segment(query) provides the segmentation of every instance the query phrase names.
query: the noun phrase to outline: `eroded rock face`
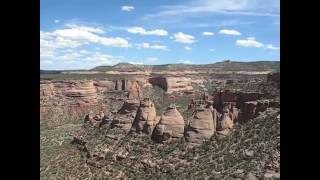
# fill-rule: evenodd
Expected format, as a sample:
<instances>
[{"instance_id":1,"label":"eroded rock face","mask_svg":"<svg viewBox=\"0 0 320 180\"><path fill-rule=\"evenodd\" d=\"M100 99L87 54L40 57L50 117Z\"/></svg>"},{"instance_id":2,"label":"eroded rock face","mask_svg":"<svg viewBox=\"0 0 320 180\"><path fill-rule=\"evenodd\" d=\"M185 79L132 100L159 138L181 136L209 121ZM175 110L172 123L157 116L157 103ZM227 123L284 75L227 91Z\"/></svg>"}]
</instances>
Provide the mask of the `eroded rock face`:
<instances>
[{"instance_id":1,"label":"eroded rock face","mask_svg":"<svg viewBox=\"0 0 320 180\"><path fill-rule=\"evenodd\" d=\"M138 80L133 79L127 80L111 80L102 79L98 80L72 80L54 81L44 80L40 81L40 119L45 119L45 118L49 111L51 111L56 108L65 111L64 113L71 113L75 115L82 116L88 113L90 109L96 109L106 111L107 109L105 101L106 96L104 95L108 92L117 91L115 82L120 82L120 88L119 93L124 93L128 92L127 98L130 99L141 100L143 94ZM121 90L122 86L122 82L125 82L124 86L124 90Z\"/></svg>"},{"instance_id":2,"label":"eroded rock face","mask_svg":"<svg viewBox=\"0 0 320 180\"><path fill-rule=\"evenodd\" d=\"M40 97L45 98L49 98L53 96L54 96L54 86L52 82L48 81L41 81L40 84Z\"/></svg>"},{"instance_id":3,"label":"eroded rock face","mask_svg":"<svg viewBox=\"0 0 320 180\"><path fill-rule=\"evenodd\" d=\"M184 91L188 91L193 90L193 87L191 85L191 78L179 77L168 77L166 78L167 82L167 93L170 93L168 94L175 92Z\"/></svg>"},{"instance_id":4,"label":"eroded rock face","mask_svg":"<svg viewBox=\"0 0 320 180\"><path fill-rule=\"evenodd\" d=\"M161 117L160 121L157 125L153 132L153 138L158 141L164 141L168 139L166 138L179 138L184 136L184 126L185 126L183 117L181 115L174 105L170 105Z\"/></svg>"},{"instance_id":5,"label":"eroded rock face","mask_svg":"<svg viewBox=\"0 0 320 180\"><path fill-rule=\"evenodd\" d=\"M132 82L128 82L128 99L135 99L139 100L142 99L142 89L141 89L139 84L137 83L139 82L134 81Z\"/></svg>"},{"instance_id":6,"label":"eroded rock face","mask_svg":"<svg viewBox=\"0 0 320 180\"><path fill-rule=\"evenodd\" d=\"M250 101L255 101L259 99L262 99L265 95L261 93L255 92L240 92L234 91L227 90L220 92L216 92L213 94L213 98L212 98L215 103L214 105L215 107L220 106L222 107L225 102L233 103L237 105L238 107L245 102Z\"/></svg>"},{"instance_id":7,"label":"eroded rock face","mask_svg":"<svg viewBox=\"0 0 320 180\"><path fill-rule=\"evenodd\" d=\"M280 105L275 101L263 100L259 100L261 101L250 101L243 103L240 114L239 114L241 122L244 122L254 118L258 116L260 112L266 111L265 110L269 107L274 107L279 108Z\"/></svg>"},{"instance_id":8,"label":"eroded rock face","mask_svg":"<svg viewBox=\"0 0 320 180\"><path fill-rule=\"evenodd\" d=\"M233 127L234 125L234 123L233 123L231 115L230 116L229 108L224 108L223 113L218 119L217 124L217 133L225 135L227 135Z\"/></svg>"},{"instance_id":9,"label":"eroded rock face","mask_svg":"<svg viewBox=\"0 0 320 180\"><path fill-rule=\"evenodd\" d=\"M238 122L239 118L239 112L240 110L234 105L232 105L230 111L229 111L232 122L234 123Z\"/></svg>"},{"instance_id":10,"label":"eroded rock face","mask_svg":"<svg viewBox=\"0 0 320 180\"><path fill-rule=\"evenodd\" d=\"M132 126L132 130L134 130L137 132L143 132L149 134L151 134L154 128L158 122L157 123L158 120L156 115L156 111L154 103L148 98L146 98L140 102L140 106L136 115L135 120Z\"/></svg>"},{"instance_id":11,"label":"eroded rock face","mask_svg":"<svg viewBox=\"0 0 320 180\"><path fill-rule=\"evenodd\" d=\"M197 108L194 115L189 124L186 133L186 140L189 142L195 143L199 143L206 139L208 139L214 134L216 127L216 118L213 118L217 116L216 113L215 109L211 108Z\"/></svg>"},{"instance_id":12,"label":"eroded rock face","mask_svg":"<svg viewBox=\"0 0 320 180\"><path fill-rule=\"evenodd\" d=\"M183 77L165 77L159 76L161 77L150 78L149 82L153 85L154 85L158 86L165 90L168 94L170 94L174 92L190 91L194 89L193 88L191 84L192 81L191 78Z\"/></svg>"},{"instance_id":13,"label":"eroded rock face","mask_svg":"<svg viewBox=\"0 0 320 180\"><path fill-rule=\"evenodd\" d=\"M121 108L117 113L114 118L112 122L112 127L115 127L120 128L126 131L129 131L131 128L137 113L137 111L140 105L140 102L137 100L126 100Z\"/></svg>"},{"instance_id":14,"label":"eroded rock face","mask_svg":"<svg viewBox=\"0 0 320 180\"><path fill-rule=\"evenodd\" d=\"M111 90L114 89L114 82L113 82L109 80L98 80L93 82L94 86L98 89L96 90L103 93L106 92L107 90Z\"/></svg>"}]
</instances>

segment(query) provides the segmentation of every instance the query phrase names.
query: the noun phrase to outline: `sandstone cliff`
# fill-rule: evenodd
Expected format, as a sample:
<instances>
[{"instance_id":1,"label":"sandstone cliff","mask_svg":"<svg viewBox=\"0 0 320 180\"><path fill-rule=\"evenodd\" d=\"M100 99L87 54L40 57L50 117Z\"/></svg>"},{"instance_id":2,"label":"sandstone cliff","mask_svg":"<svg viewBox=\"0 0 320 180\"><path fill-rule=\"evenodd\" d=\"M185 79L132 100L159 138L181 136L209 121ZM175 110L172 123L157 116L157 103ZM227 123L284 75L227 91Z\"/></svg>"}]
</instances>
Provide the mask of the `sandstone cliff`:
<instances>
[{"instance_id":1,"label":"sandstone cliff","mask_svg":"<svg viewBox=\"0 0 320 180\"><path fill-rule=\"evenodd\" d=\"M165 90L168 94L170 94L174 92L180 92L193 90L193 88L191 84L191 78L183 77L170 77L160 76L158 77L150 78L149 82L153 85L158 86Z\"/></svg>"}]
</instances>

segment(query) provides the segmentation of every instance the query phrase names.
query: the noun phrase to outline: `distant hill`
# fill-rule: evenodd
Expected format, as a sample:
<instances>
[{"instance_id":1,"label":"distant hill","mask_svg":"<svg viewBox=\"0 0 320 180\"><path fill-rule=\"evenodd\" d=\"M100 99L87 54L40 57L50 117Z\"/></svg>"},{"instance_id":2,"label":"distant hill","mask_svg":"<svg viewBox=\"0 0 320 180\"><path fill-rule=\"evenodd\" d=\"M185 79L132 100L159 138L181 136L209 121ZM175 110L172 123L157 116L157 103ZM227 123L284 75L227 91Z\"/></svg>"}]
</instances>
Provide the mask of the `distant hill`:
<instances>
[{"instance_id":1,"label":"distant hill","mask_svg":"<svg viewBox=\"0 0 320 180\"><path fill-rule=\"evenodd\" d=\"M151 70L160 70L158 71L164 70L168 71L187 70L201 70L208 69L224 71L264 71L268 70L279 71L280 69L280 62L278 61L264 61L246 62L224 61L223 62L219 62L212 64L203 64L199 65L193 64L174 64L152 65L136 65L128 63L120 63L116 65L112 66L99 66L92 69L90 70L93 71L134 71L150 69Z\"/></svg>"},{"instance_id":2,"label":"distant hill","mask_svg":"<svg viewBox=\"0 0 320 180\"><path fill-rule=\"evenodd\" d=\"M280 72L280 61L263 61L247 62L227 61L223 61L211 64L181 64L183 63L177 64L173 64L151 65L139 65L127 63L119 63L115 65L111 66L98 66L92 69L88 70L40 70L40 74L59 74L63 72L72 72L76 71L80 72L81 71L85 72L96 71L100 72L115 71L123 71L127 72L134 71L143 71L147 70L162 71L183 71L188 70L192 71L201 70L224 71L273 71Z\"/></svg>"},{"instance_id":3,"label":"distant hill","mask_svg":"<svg viewBox=\"0 0 320 180\"><path fill-rule=\"evenodd\" d=\"M63 71L55 70L40 70L40 74L58 74L62 72Z\"/></svg>"}]
</instances>

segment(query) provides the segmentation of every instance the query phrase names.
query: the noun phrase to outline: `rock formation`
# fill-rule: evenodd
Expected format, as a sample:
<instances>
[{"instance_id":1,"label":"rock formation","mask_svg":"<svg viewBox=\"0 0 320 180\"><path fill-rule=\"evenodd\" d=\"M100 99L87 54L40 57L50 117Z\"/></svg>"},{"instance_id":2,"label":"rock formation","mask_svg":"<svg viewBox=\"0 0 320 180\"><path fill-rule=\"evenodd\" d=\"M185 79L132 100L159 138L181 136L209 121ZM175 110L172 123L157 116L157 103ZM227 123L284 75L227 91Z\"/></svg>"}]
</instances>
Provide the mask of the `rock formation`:
<instances>
[{"instance_id":1,"label":"rock formation","mask_svg":"<svg viewBox=\"0 0 320 180\"><path fill-rule=\"evenodd\" d=\"M103 111L101 111L95 115L94 116L92 111L91 111L85 116L84 121L84 123L88 123L94 126L98 125L100 123L105 119L105 115Z\"/></svg>"},{"instance_id":2,"label":"rock formation","mask_svg":"<svg viewBox=\"0 0 320 180\"><path fill-rule=\"evenodd\" d=\"M153 138L158 141L164 141L168 139L166 138L179 138L184 136L184 127L185 125L183 117L181 115L174 105L170 105L161 117L160 121L157 125L153 132Z\"/></svg>"},{"instance_id":3,"label":"rock formation","mask_svg":"<svg viewBox=\"0 0 320 180\"><path fill-rule=\"evenodd\" d=\"M216 117L216 111L212 108L197 108L194 115L189 124L186 133L186 140L189 142L195 143L199 143L206 139L208 139L214 134L216 126Z\"/></svg>"},{"instance_id":4,"label":"rock formation","mask_svg":"<svg viewBox=\"0 0 320 180\"><path fill-rule=\"evenodd\" d=\"M52 82L50 81L40 81L40 97L45 98L49 98L53 96L54 96L54 86Z\"/></svg>"},{"instance_id":5,"label":"rock formation","mask_svg":"<svg viewBox=\"0 0 320 180\"><path fill-rule=\"evenodd\" d=\"M217 124L217 133L220 134L227 135L230 131L233 128L234 124L232 120L232 116L230 115L229 108L227 107L225 107L222 114L218 119Z\"/></svg>"},{"instance_id":6,"label":"rock formation","mask_svg":"<svg viewBox=\"0 0 320 180\"><path fill-rule=\"evenodd\" d=\"M133 83L129 82L128 85L128 99L135 99L139 100L142 99L142 91L139 85L136 81L132 82Z\"/></svg>"},{"instance_id":7,"label":"rock formation","mask_svg":"<svg viewBox=\"0 0 320 180\"><path fill-rule=\"evenodd\" d=\"M151 134L157 122L156 111L154 104L148 97L140 102L140 106L136 115L135 120L132 126L132 130L134 130L137 132L144 132L148 134Z\"/></svg>"},{"instance_id":8,"label":"rock formation","mask_svg":"<svg viewBox=\"0 0 320 180\"><path fill-rule=\"evenodd\" d=\"M160 76L158 77L150 78L149 81L152 85L161 87L163 89L169 94L170 94L174 92L180 92L193 90L193 88L191 84L191 78L183 77L168 77Z\"/></svg>"},{"instance_id":9,"label":"rock formation","mask_svg":"<svg viewBox=\"0 0 320 180\"><path fill-rule=\"evenodd\" d=\"M126 131L129 131L135 118L140 104L138 100L126 100L121 108L117 113L114 118L111 125L113 126L111 127L117 127L122 129Z\"/></svg>"},{"instance_id":10,"label":"rock formation","mask_svg":"<svg viewBox=\"0 0 320 180\"><path fill-rule=\"evenodd\" d=\"M259 100L257 101L252 101L244 102L241 108L241 110L239 116L240 121L243 122L247 121L256 117L260 114L259 113L264 111L269 107L279 108L280 106L279 102L275 101L265 100Z\"/></svg>"},{"instance_id":11,"label":"rock formation","mask_svg":"<svg viewBox=\"0 0 320 180\"><path fill-rule=\"evenodd\" d=\"M115 81L103 79L99 80L65 80L61 81L55 80L52 81L48 80L44 80L40 81L40 115L41 119L44 119L47 113L55 107L62 109L66 109L65 112L73 112L73 114L81 116L88 113L89 109L97 108L100 110L106 110L105 97L106 99L106 93L115 91ZM125 94L127 91L128 93L127 99L133 99L140 100L143 94L140 86L138 82L134 79L125 81L125 90L119 92Z\"/></svg>"}]
</instances>

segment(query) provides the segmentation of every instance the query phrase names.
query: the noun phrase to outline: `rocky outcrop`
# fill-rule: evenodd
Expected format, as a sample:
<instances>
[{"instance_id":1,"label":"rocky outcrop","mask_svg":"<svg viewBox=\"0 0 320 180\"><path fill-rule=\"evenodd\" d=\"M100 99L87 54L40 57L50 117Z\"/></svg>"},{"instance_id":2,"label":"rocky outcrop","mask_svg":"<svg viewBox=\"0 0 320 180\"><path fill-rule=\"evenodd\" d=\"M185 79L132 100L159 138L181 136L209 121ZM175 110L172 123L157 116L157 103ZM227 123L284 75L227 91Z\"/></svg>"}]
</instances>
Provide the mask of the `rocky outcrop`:
<instances>
[{"instance_id":1,"label":"rocky outcrop","mask_svg":"<svg viewBox=\"0 0 320 180\"><path fill-rule=\"evenodd\" d=\"M242 122L244 122L254 118L258 116L260 112L262 112L266 111L266 109L270 107L274 108L278 108L280 107L280 103L278 101L268 100L260 100L256 101L250 101L243 103L239 116L239 120Z\"/></svg>"},{"instance_id":2,"label":"rocky outcrop","mask_svg":"<svg viewBox=\"0 0 320 180\"><path fill-rule=\"evenodd\" d=\"M280 89L280 72L276 72L278 73L271 73L267 75L267 82L272 83L273 83L277 86L276 87Z\"/></svg>"},{"instance_id":3,"label":"rocky outcrop","mask_svg":"<svg viewBox=\"0 0 320 180\"><path fill-rule=\"evenodd\" d=\"M147 98L140 102L140 106L136 115L135 120L132 126L132 130L138 132L144 132L148 134L151 134L158 120L157 116L156 115L156 111L154 103L148 98Z\"/></svg>"},{"instance_id":4,"label":"rocky outcrop","mask_svg":"<svg viewBox=\"0 0 320 180\"><path fill-rule=\"evenodd\" d=\"M142 99L142 91L138 83L139 82L134 81L132 82L128 82L128 99L135 99L139 100Z\"/></svg>"},{"instance_id":5,"label":"rocky outcrop","mask_svg":"<svg viewBox=\"0 0 320 180\"><path fill-rule=\"evenodd\" d=\"M54 86L52 82L50 81L40 81L40 97L45 98L52 98L50 97L54 96Z\"/></svg>"},{"instance_id":6,"label":"rocky outcrop","mask_svg":"<svg viewBox=\"0 0 320 180\"><path fill-rule=\"evenodd\" d=\"M240 110L236 107L237 106L233 104L231 107L231 109L229 111L230 117L233 123L234 123L238 122L239 118L239 112Z\"/></svg>"},{"instance_id":7,"label":"rocky outcrop","mask_svg":"<svg viewBox=\"0 0 320 180\"><path fill-rule=\"evenodd\" d=\"M231 102L235 103L238 107L241 106L242 103L249 101L253 101L264 98L265 94L256 92L242 92L227 90L223 91L214 93L212 99L214 102L215 103L214 106L217 107L219 106L222 107L223 103L227 102Z\"/></svg>"},{"instance_id":8,"label":"rocky outcrop","mask_svg":"<svg viewBox=\"0 0 320 180\"><path fill-rule=\"evenodd\" d=\"M98 81L94 81L93 84L96 88L98 92L104 93L108 90L110 90L114 89L115 84L114 83L113 81L107 80L96 80Z\"/></svg>"},{"instance_id":9,"label":"rocky outcrop","mask_svg":"<svg viewBox=\"0 0 320 180\"><path fill-rule=\"evenodd\" d=\"M85 116L84 121L84 123L88 123L94 126L95 126L99 123L100 123L105 119L105 115L103 111L101 111L95 115L94 116L92 111L91 111Z\"/></svg>"},{"instance_id":10,"label":"rocky outcrop","mask_svg":"<svg viewBox=\"0 0 320 180\"><path fill-rule=\"evenodd\" d=\"M84 103L96 104L97 102L97 91L94 85L93 86L93 82L85 82L87 81L81 82L76 83L60 84L62 85L60 90L61 95L62 95L68 99L68 98L77 100L76 101L75 103L81 103L86 104Z\"/></svg>"},{"instance_id":11,"label":"rocky outcrop","mask_svg":"<svg viewBox=\"0 0 320 180\"><path fill-rule=\"evenodd\" d=\"M161 87L163 89L169 94L173 93L174 92L178 92L189 91L193 90L193 88L191 84L191 78L183 77L166 77L160 76L158 77L150 78L149 81L152 85Z\"/></svg>"},{"instance_id":12,"label":"rocky outcrop","mask_svg":"<svg viewBox=\"0 0 320 180\"><path fill-rule=\"evenodd\" d=\"M167 93L169 93L169 94L174 92L187 91L193 90L193 87L191 85L191 78L181 77L168 77L166 78L167 82Z\"/></svg>"},{"instance_id":13,"label":"rocky outcrop","mask_svg":"<svg viewBox=\"0 0 320 180\"><path fill-rule=\"evenodd\" d=\"M218 134L227 135L230 131L233 128L234 124L232 120L232 116L230 115L229 108L227 107L225 107L222 114L218 119L217 124L217 132Z\"/></svg>"},{"instance_id":14,"label":"rocky outcrop","mask_svg":"<svg viewBox=\"0 0 320 180\"><path fill-rule=\"evenodd\" d=\"M179 138L184 136L184 127L185 125L183 117L181 115L174 105L170 105L167 109L163 114L159 122L153 132L153 138L157 141L164 141L168 139L169 138Z\"/></svg>"},{"instance_id":15,"label":"rocky outcrop","mask_svg":"<svg viewBox=\"0 0 320 180\"><path fill-rule=\"evenodd\" d=\"M199 143L206 139L208 139L215 133L216 125L216 115L217 117L216 111L212 108L199 108L193 113L195 113L189 124L187 128L186 135L186 140L189 142L195 143Z\"/></svg>"},{"instance_id":16,"label":"rocky outcrop","mask_svg":"<svg viewBox=\"0 0 320 180\"><path fill-rule=\"evenodd\" d=\"M138 108L139 108L140 104L141 103L137 100L126 100L121 108L117 113L114 118L111 125L113 128L116 127L120 128L126 131L129 131L131 128L136 116Z\"/></svg>"},{"instance_id":17,"label":"rocky outcrop","mask_svg":"<svg viewBox=\"0 0 320 180\"><path fill-rule=\"evenodd\" d=\"M115 92L119 93L123 93L123 97L129 99L134 99L138 100L142 99L142 90L140 84L135 79L125 80L111 80L101 79L99 80L74 80L54 81L44 80L40 81L40 119L44 119L48 113L56 108L63 109L64 113L71 113L75 115L82 116L88 113L89 109L96 109L106 111L107 109L105 101L106 99L106 93ZM120 88L117 92L115 82L119 82L125 82L123 92ZM124 96L128 93L126 97Z\"/></svg>"}]
</instances>

